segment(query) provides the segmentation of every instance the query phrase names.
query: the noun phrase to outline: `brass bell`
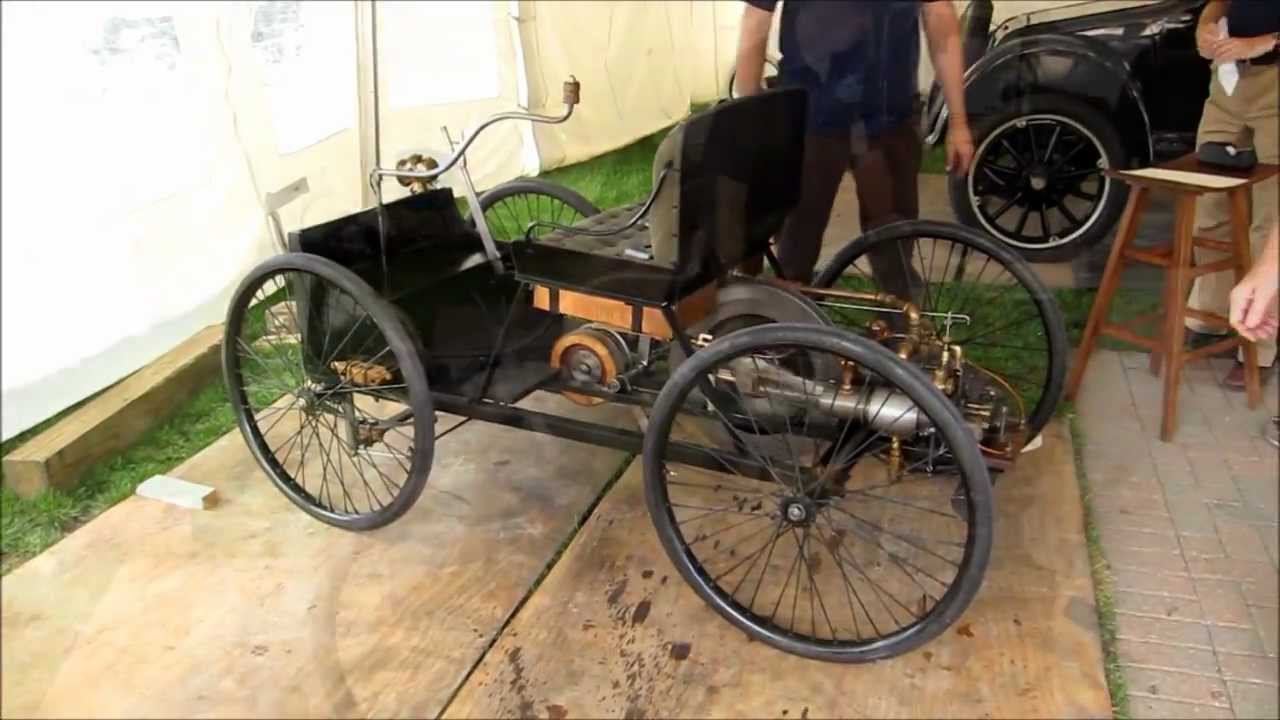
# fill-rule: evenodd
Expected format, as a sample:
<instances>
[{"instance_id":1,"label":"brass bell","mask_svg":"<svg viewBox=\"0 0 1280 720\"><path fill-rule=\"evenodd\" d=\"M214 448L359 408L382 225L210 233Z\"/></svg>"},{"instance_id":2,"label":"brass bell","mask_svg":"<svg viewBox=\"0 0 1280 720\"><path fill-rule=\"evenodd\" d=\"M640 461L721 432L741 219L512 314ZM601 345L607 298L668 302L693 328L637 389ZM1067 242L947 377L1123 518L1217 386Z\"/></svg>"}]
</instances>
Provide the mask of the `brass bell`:
<instances>
[{"instance_id":1,"label":"brass bell","mask_svg":"<svg viewBox=\"0 0 1280 720\"><path fill-rule=\"evenodd\" d=\"M397 161L396 170L404 172L424 172L436 169L439 165L434 158L418 153L414 153ZM403 186L408 188L412 194L418 194L432 187L434 182L419 178L398 177L397 181Z\"/></svg>"}]
</instances>

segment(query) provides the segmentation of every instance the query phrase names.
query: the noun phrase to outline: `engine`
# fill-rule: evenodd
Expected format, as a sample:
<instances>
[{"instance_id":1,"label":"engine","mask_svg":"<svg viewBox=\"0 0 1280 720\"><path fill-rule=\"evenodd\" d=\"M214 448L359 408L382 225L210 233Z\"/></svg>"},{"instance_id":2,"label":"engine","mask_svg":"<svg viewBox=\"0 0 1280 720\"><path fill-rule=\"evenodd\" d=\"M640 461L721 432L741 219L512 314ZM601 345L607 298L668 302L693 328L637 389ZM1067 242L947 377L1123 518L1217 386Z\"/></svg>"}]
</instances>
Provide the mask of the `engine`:
<instances>
[{"instance_id":1,"label":"engine","mask_svg":"<svg viewBox=\"0 0 1280 720\"><path fill-rule=\"evenodd\" d=\"M873 376L859 377L860 369L850 364L840 366L830 359L790 362L785 359L749 356L721 369L715 384L736 389L735 395L756 417L797 415L805 410L851 420L899 440L930 433L930 419L902 392ZM950 341L951 315L936 323L911 304L885 294L804 288L804 293L872 303L864 309L899 313L900 319L891 325L880 315L866 324L862 333L921 369L959 410L975 439L989 455L1009 457L1025 415L1019 394L1001 378L966 360L963 347ZM587 323L561 335L552 349L550 363L566 386L562 394L575 403L590 406L605 402L608 396L632 389L630 380L650 368L649 344L658 340L601 323ZM770 322L828 322L820 309L796 290L755 281L730 283L719 290L715 310L691 330L697 347L742 326ZM670 342L669 370L674 371L685 357L678 346Z\"/></svg>"}]
</instances>

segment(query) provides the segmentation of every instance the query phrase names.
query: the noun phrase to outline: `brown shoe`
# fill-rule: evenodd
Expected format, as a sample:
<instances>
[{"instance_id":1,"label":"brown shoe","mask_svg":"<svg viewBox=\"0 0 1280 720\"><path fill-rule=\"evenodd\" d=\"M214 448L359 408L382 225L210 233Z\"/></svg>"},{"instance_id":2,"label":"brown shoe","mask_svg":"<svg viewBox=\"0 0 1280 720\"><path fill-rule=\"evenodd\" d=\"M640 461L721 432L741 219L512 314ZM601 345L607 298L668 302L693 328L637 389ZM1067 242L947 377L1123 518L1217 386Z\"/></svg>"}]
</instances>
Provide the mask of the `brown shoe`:
<instances>
[{"instance_id":1,"label":"brown shoe","mask_svg":"<svg viewBox=\"0 0 1280 720\"><path fill-rule=\"evenodd\" d=\"M1221 383L1227 388L1236 391L1246 391L1244 366L1243 362L1237 360L1232 367ZM1264 386L1269 380L1273 374L1271 366L1260 366L1260 386Z\"/></svg>"}]
</instances>

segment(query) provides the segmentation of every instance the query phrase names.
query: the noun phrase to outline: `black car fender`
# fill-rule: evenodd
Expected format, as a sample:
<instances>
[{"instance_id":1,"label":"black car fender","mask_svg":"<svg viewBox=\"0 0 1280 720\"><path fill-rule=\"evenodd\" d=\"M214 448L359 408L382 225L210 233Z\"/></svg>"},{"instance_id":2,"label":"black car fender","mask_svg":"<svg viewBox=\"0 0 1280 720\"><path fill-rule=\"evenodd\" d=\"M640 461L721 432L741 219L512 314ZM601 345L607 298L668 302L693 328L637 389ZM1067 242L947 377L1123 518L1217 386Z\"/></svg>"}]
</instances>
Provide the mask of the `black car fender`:
<instances>
[{"instance_id":1,"label":"black car fender","mask_svg":"<svg viewBox=\"0 0 1280 720\"><path fill-rule=\"evenodd\" d=\"M1132 161L1144 164L1152 159L1151 125L1140 88L1132 76L1128 63L1102 42L1084 36L1060 34L1042 34L1009 40L994 47L965 72L966 104L970 119L1003 111L1022 97L1049 93L1070 95L1089 102L1114 119ZM940 140L947 122L947 113L944 108L934 120L925 142L933 145Z\"/></svg>"}]
</instances>

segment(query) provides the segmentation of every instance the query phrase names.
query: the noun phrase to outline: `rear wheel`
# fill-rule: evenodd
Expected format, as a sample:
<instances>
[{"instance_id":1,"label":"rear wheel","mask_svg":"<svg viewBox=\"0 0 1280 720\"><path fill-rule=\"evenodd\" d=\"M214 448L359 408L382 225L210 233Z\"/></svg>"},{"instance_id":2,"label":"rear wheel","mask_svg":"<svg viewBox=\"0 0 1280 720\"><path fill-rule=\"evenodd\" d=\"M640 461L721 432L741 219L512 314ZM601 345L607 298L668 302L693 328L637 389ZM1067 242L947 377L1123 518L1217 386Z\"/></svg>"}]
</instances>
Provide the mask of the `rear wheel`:
<instances>
[{"instance_id":1,"label":"rear wheel","mask_svg":"<svg viewBox=\"0 0 1280 720\"><path fill-rule=\"evenodd\" d=\"M423 491L432 462L434 415L419 349L391 306L354 273L326 259L301 253L290 253L270 259L256 267L237 289L228 311L223 346L223 375L239 429L253 455L273 483L292 502L320 521L345 529L368 530L390 523L409 509Z\"/></svg>"},{"instance_id":2,"label":"rear wheel","mask_svg":"<svg viewBox=\"0 0 1280 720\"><path fill-rule=\"evenodd\" d=\"M975 155L967 174L949 179L949 195L955 215L969 226L985 230L1032 262L1053 262L1071 259L1107 235L1122 211L1127 195L1125 184L1103 175L1105 169L1125 168L1128 159L1119 132L1109 118L1083 101L1063 95L1043 95L1012 102L1009 111L980 119L974 126Z\"/></svg>"},{"instance_id":3,"label":"rear wheel","mask_svg":"<svg viewBox=\"0 0 1280 720\"><path fill-rule=\"evenodd\" d=\"M900 264L910 268L917 297L912 298L931 323L963 348L967 364L1000 376L1022 410L1028 441L1036 436L1052 416L1061 398L1069 350L1062 314L1055 298L1024 259L980 232L952 223L906 221L883 226L852 241L838 252L819 274L814 286L825 288L840 287L853 290L879 289L868 256L878 248L893 248ZM848 302L821 300L817 303L830 315L835 324L863 334L877 313L848 309Z\"/></svg>"},{"instance_id":4,"label":"rear wheel","mask_svg":"<svg viewBox=\"0 0 1280 720\"><path fill-rule=\"evenodd\" d=\"M479 202L492 235L496 241L509 242L524 238L529 223L536 221L548 221L564 225L572 225L586 218L600 213L599 209L583 196L567 187L536 179L519 179L499 185L480 196ZM534 237L550 232L549 228L540 228L535 232Z\"/></svg>"},{"instance_id":5,"label":"rear wheel","mask_svg":"<svg viewBox=\"0 0 1280 720\"><path fill-rule=\"evenodd\" d=\"M712 608L751 637L796 655L835 662L866 662L905 653L939 635L964 612L980 586L991 552L993 513L990 478L975 441L955 408L922 373L873 342L833 328L773 323L733 332L698 351L671 376L656 402L645 437L643 455L646 502L663 547L683 577ZM837 367L834 377L819 369Z\"/></svg>"}]
</instances>

